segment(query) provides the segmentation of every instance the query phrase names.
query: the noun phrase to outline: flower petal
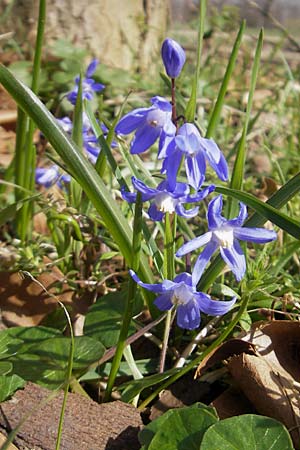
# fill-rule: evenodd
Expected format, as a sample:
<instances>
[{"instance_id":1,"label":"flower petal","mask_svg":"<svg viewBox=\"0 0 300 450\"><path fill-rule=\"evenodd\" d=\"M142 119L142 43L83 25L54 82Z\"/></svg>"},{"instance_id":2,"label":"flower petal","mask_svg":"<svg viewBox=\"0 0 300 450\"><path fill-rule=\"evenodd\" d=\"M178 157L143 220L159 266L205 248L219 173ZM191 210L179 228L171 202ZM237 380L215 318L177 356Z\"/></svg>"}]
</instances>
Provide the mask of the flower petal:
<instances>
[{"instance_id":1,"label":"flower petal","mask_svg":"<svg viewBox=\"0 0 300 450\"><path fill-rule=\"evenodd\" d=\"M86 72L86 77L89 78L93 75L99 63L98 59L94 58L88 66Z\"/></svg>"},{"instance_id":2,"label":"flower petal","mask_svg":"<svg viewBox=\"0 0 300 450\"><path fill-rule=\"evenodd\" d=\"M125 186L122 186L121 189L121 195L123 199L129 203L133 203L136 202L136 198L137 194L135 193L130 192L126 190Z\"/></svg>"},{"instance_id":3,"label":"flower petal","mask_svg":"<svg viewBox=\"0 0 300 450\"><path fill-rule=\"evenodd\" d=\"M192 156L186 155L185 164L186 171L187 177L189 183L194 189L198 190L201 186L205 178L205 170L203 173L203 168L202 164L203 158L201 158L200 154L196 156ZM199 166L199 162L200 160L200 164ZM204 166L205 168L205 163Z\"/></svg>"},{"instance_id":4,"label":"flower petal","mask_svg":"<svg viewBox=\"0 0 300 450\"><path fill-rule=\"evenodd\" d=\"M200 311L210 315L217 316L225 314L229 311L236 301L236 297L232 298L232 300L230 301L222 301L212 300L209 295L200 292L194 294L197 300Z\"/></svg>"},{"instance_id":5,"label":"flower petal","mask_svg":"<svg viewBox=\"0 0 300 450\"><path fill-rule=\"evenodd\" d=\"M213 229L222 227L226 221L222 215L221 215L223 204L223 202L222 195L220 195L212 199L208 205L208 208L207 217L209 229Z\"/></svg>"},{"instance_id":6,"label":"flower petal","mask_svg":"<svg viewBox=\"0 0 300 450\"><path fill-rule=\"evenodd\" d=\"M199 207L192 208L187 210L188 209L185 209L181 203L178 203L175 208L176 213L181 216L188 219L191 218L195 217L198 213L199 209Z\"/></svg>"},{"instance_id":7,"label":"flower petal","mask_svg":"<svg viewBox=\"0 0 300 450\"><path fill-rule=\"evenodd\" d=\"M171 291L168 292L163 294L157 297L154 302L155 306L162 311L165 311L171 309L173 306L172 301L171 303L172 293Z\"/></svg>"},{"instance_id":8,"label":"flower petal","mask_svg":"<svg viewBox=\"0 0 300 450\"><path fill-rule=\"evenodd\" d=\"M233 229L234 236L238 239L245 241L248 241L256 243L266 243L277 239L277 233L273 230L268 230L264 228L255 228L241 227L237 227Z\"/></svg>"},{"instance_id":9,"label":"flower petal","mask_svg":"<svg viewBox=\"0 0 300 450\"><path fill-rule=\"evenodd\" d=\"M147 185L140 180L135 177L132 177L132 183L136 190L137 190L143 194L145 199L145 201L150 199L156 196L158 192L158 190L157 189L148 187Z\"/></svg>"},{"instance_id":10,"label":"flower petal","mask_svg":"<svg viewBox=\"0 0 300 450\"><path fill-rule=\"evenodd\" d=\"M232 247L228 248L220 247L220 252L223 259L229 267L234 274L237 281L240 281L243 277L245 273L246 269L246 260L240 245L236 238L234 239Z\"/></svg>"},{"instance_id":11,"label":"flower petal","mask_svg":"<svg viewBox=\"0 0 300 450\"><path fill-rule=\"evenodd\" d=\"M159 96L155 96L153 97L152 97L150 101L151 101L152 105L161 110L167 112L171 112L172 110L172 106L170 102L163 97Z\"/></svg>"},{"instance_id":12,"label":"flower petal","mask_svg":"<svg viewBox=\"0 0 300 450\"><path fill-rule=\"evenodd\" d=\"M186 198L186 201L187 203L200 201L207 197L207 195L208 195L215 190L215 186L213 185L211 185L194 194L190 195L189 194Z\"/></svg>"},{"instance_id":13,"label":"flower petal","mask_svg":"<svg viewBox=\"0 0 300 450\"><path fill-rule=\"evenodd\" d=\"M164 213L158 210L156 204L154 203L152 203L149 208L148 211L149 217L154 221L162 221L164 216Z\"/></svg>"},{"instance_id":14,"label":"flower petal","mask_svg":"<svg viewBox=\"0 0 300 450\"><path fill-rule=\"evenodd\" d=\"M201 278L201 277L206 266L210 260L213 254L217 249L218 248L218 244L216 242L212 241L208 243L208 244L204 249L197 259L193 269L192 278L193 286L197 286L198 283Z\"/></svg>"},{"instance_id":15,"label":"flower petal","mask_svg":"<svg viewBox=\"0 0 300 450\"><path fill-rule=\"evenodd\" d=\"M137 129L135 136L131 144L130 153L135 154L142 153L153 145L158 138L160 134L161 130L159 127L155 127L150 125L146 122L145 124Z\"/></svg>"},{"instance_id":16,"label":"flower petal","mask_svg":"<svg viewBox=\"0 0 300 450\"><path fill-rule=\"evenodd\" d=\"M176 253L176 256L180 257L197 249L205 245L211 240L212 236L212 232L207 232L200 236L191 240L183 245Z\"/></svg>"},{"instance_id":17,"label":"flower petal","mask_svg":"<svg viewBox=\"0 0 300 450\"><path fill-rule=\"evenodd\" d=\"M138 108L126 114L118 123L115 130L117 134L125 134L123 135L129 134L132 132L144 123L147 114L151 108Z\"/></svg>"},{"instance_id":18,"label":"flower petal","mask_svg":"<svg viewBox=\"0 0 300 450\"><path fill-rule=\"evenodd\" d=\"M200 314L198 305L196 301L192 300L190 301L184 305L179 305L177 309L177 325L182 328L191 330L199 327L200 323Z\"/></svg>"},{"instance_id":19,"label":"flower petal","mask_svg":"<svg viewBox=\"0 0 300 450\"><path fill-rule=\"evenodd\" d=\"M162 283L154 284L143 283L134 271L130 269L129 272L130 275L137 284L147 290L157 293L161 293L165 291L167 289L164 289Z\"/></svg>"},{"instance_id":20,"label":"flower petal","mask_svg":"<svg viewBox=\"0 0 300 450\"><path fill-rule=\"evenodd\" d=\"M181 163L182 156L180 152L178 151L174 151L173 155L169 156L165 159L166 163L164 166L166 170L166 174L170 190L172 191L175 189L176 185L177 174Z\"/></svg>"},{"instance_id":21,"label":"flower petal","mask_svg":"<svg viewBox=\"0 0 300 450\"><path fill-rule=\"evenodd\" d=\"M201 145L205 152L210 165L215 171L217 175L222 181L226 181L228 178L228 168L227 163L222 153L216 143L211 139L201 138Z\"/></svg>"},{"instance_id":22,"label":"flower petal","mask_svg":"<svg viewBox=\"0 0 300 450\"><path fill-rule=\"evenodd\" d=\"M244 203L240 203L240 210L238 216L235 218L228 220L227 223L228 226L239 227L241 227L248 215L247 212L247 208L245 204Z\"/></svg>"},{"instance_id":23,"label":"flower petal","mask_svg":"<svg viewBox=\"0 0 300 450\"><path fill-rule=\"evenodd\" d=\"M191 274L187 273L188 272L183 272L175 277L173 281L177 283L184 282L186 285L191 286L192 286L192 278Z\"/></svg>"}]
</instances>

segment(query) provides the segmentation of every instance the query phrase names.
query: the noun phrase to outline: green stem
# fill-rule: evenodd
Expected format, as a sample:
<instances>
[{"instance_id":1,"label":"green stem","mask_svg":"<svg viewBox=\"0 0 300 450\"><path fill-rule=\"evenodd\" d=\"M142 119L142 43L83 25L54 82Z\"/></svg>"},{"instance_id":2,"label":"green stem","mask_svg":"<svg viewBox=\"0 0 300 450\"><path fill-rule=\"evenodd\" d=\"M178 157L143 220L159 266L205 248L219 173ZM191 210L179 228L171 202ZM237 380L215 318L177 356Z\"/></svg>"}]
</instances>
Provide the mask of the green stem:
<instances>
[{"instance_id":1,"label":"green stem","mask_svg":"<svg viewBox=\"0 0 300 450\"><path fill-rule=\"evenodd\" d=\"M165 389L180 378L191 370L197 365L217 347L222 343L233 330L239 321L242 315L246 309L249 301L249 296L245 295L238 312L234 318L216 340L200 355L193 360L179 371L173 375L169 378L147 398L140 404L139 409L142 410L163 390Z\"/></svg>"},{"instance_id":2,"label":"green stem","mask_svg":"<svg viewBox=\"0 0 300 450\"><path fill-rule=\"evenodd\" d=\"M105 392L104 401L108 401L110 398L122 357L128 334L128 330L132 319L133 306L136 292L136 283L130 276L128 284L128 290L125 308L119 337L108 380L107 387ZM135 206L135 211L133 229L132 256L132 261L131 266L134 271L138 270L140 262L141 243L142 231L142 204L141 193L138 191Z\"/></svg>"},{"instance_id":3,"label":"green stem","mask_svg":"<svg viewBox=\"0 0 300 450\"><path fill-rule=\"evenodd\" d=\"M177 218L176 214L171 215L168 213L166 213L165 218L165 229L164 252L163 271L165 279L173 280L175 273L175 263L174 259L175 249L175 244L176 226ZM172 321L172 310L168 310L166 318L162 347L160 358L159 372L163 374L164 370L166 356L169 337L170 329Z\"/></svg>"},{"instance_id":4,"label":"green stem","mask_svg":"<svg viewBox=\"0 0 300 450\"><path fill-rule=\"evenodd\" d=\"M61 441L62 434L62 430L67 399L72 373L73 368L74 350L74 337L71 320L69 314L64 305L60 303L65 312L68 321L70 333L70 348L68 364L66 376L66 381L64 389L64 395L61 410L58 428L56 444L55 450L59 450Z\"/></svg>"}]
</instances>

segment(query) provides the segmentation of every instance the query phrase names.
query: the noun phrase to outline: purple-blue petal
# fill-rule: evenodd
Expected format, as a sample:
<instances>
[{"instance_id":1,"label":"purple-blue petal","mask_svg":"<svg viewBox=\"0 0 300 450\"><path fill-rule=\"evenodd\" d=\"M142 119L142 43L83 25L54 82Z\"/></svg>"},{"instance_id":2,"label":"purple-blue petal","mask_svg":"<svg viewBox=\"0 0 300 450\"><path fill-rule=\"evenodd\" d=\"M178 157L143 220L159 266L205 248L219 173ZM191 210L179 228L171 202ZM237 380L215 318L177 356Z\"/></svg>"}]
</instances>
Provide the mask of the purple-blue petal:
<instances>
[{"instance_id":1,"label":"purple-blue petal","mask_svg":"<svg viewBox=\"0 0 300 450\"><path fill-rule=\"evenodd\" d=\"M245 273L246 269L246 260L240 245L236 238L235 240L234 238L233 245L229 248L220 247L220 253L223 259L226 263L235 276L237 281L241 281Z\"/></svg>"},{"instance_id":2,"label":"purple-blue petal","mask_svg":"<svg viewBox=\"0 0 300 450\"><path fill-rule=\"evenodd\" d=\"M150 108L138 108L126 114L118 123L115 129L116 133L125 135L129 134L142 125L145 121L146 116L149 111Z\"/></svg>"},{"instance_id":3,"label":"purple-blue petal","mask_svg":"<svg viewBox=\"0 0 300 450\"><path fill-rule=\"evenodd\" d=\"M129 272L130 275L137 284L147 290L157 293L162 293L167 290L165 288L164 290L162 283L152 284L144 283L142 282L134 271L130 269Z\"/></svg>"},{"instance_id":4,"label":"purple-blue petal","mask_svg":"<svg viewBox=\"0 0 300 450\"><path fill-rule=\"evenodd\" d=\"M164 213L158 210L156 204L152 202L148 210L149 217L154 221L159 221L159 222L163 220L164 214Z\"/></svg>"},{"instance_id":5,"label":"purple-blue petal","mask_svg":"<svg viewBox=\"0 0 300 450\"><path fill-rule=\"evenodd\" d=\"M240 210L238 216L235 218L228 220L227 223L228 226L237 227L241 227L248 215L247 212L247 208L245 204L244 203L240 203Z\"/></svg>"},{"instance_id":6,"label":"purple-blue petal","mask_svg":"<svg viewBox=\"0 0 300 450\"><path fill-rule=\"evenodd\" d=\"M192 273L192 281L194 286L197 286L198 283L201 278L205 268L209 262L212 256L217 249L219 244L215 243L217 242L211 241L206 246L201 253L197 259Z\"/></svg>"},{"instance_id":7,"label":"purple-blue petal","mask_svg":"<svg viewBox=\"0 0 300 450\"><path fill-rule=\"evenodd\" d=\"M248 241L256 243L265 243L270 242L277 239L277 233L273 230L268 230L264 228L254 228L240 227L236 227L233 229L233 233L236 238L244 241Z\"/></svg>"},{"instance_id":8,"label":"purple-blue petal","mask_svg":"<svg viewBox=\"0 0 300 450\"><path fill-rule=\"evenodd\" d=\"M220 195L211 200L208 206L207 217L209 229L213 229L220 228L223 226L226 221L223 217L221 213L222 213L223 201L222 195Z\"/></svg>"},{"instance_id":9,"label":"purple-blue petal","mask_svg":"<svg viewBox=\"0 0 300 450\"><path fill-rule=\"evenodd\" d=\"M185 329L192 330L199 327L200 323L200 314L198 305L196 301L192 300L190 301L184 305L179 305L177 308L177 325L182 328Z\"/></svg>"},{"instance_id":10,"label":"purple-blue petal","mask_svg":"<svg viewBox=\"0 0 300 450\"><path fill-rule=\"evenodd\" d=\"M99 63L98 59L94 58L88 66L86 72L86 77L89 78L93 75Z\"/></svg>"},{"instance_id":11,"label":"purple-blue petal","mask_svg":"<svg viewBox=\"0 0 300 450\"><path fill-rule=\"evenodd\" d=\"M171 112L172 110L172 106L170 102L164 98L160 96L155 96L151 98L151 101L152 105L161 110L167 112Z\"/></svg>"},{"instance_id":12,"label":"purple-blue petal","mask_svg":"<svg viewBox=\"0 0 300 450\"><path fill-rule=\"evenodd\" d=\"M188 272L184 272L179 274L173 279L174 283L179 283L183 282L187 285L192 287L192 278L191 274L187 273Z\"/></svg>"},{"instance_id":13,"label":"purple-blue petal","mask_svg":"<svg viewBox=\"0 0 300 450\"><path fill-rule=\"evenodd\" d=\"M203 173L203 169L200 164L199 166L198 160L198 156L200 156L201 155L194 156L190 156L186 155L185 164L186 171L187 177L189 183L194 189L198 190L201 186L205 178L205 170ZM199 159L202 160L202 158Z\"/></svg>"},{"instance_id":14,"label":"purple-blue petal","mask_svg":"<svg viewBox=\"0 0 300 450\"><path fill-rule=\"evenodd\" d=\"M135 136L131 143L130 152L133 154L138 154L143 152L152 146L159 137L161 131L159 127L155 127L150 125L146 122L145 124L137 129Z\"/></svg>"},{"instance_id":15,"label":"purple-blue petal","mask_svg":"<svg viewBox=\"0 0 300 450\"><path fill-rule=\"evenodd\" d=\"M137 190L143 194L145 199L149 200L150 199L154 198L157 195L158 191L157 189L148 187L147 185L140 180L135 177L132 177L132 183L136 190Z\"/></svg>"},{"instance_id":16,"label":"purple-blue petal","mask_svg":"<svg viewBox=\"0 0 300 450\"><path fill-rule=\"evenodd\" d=\"M166 170L166 174L170 189L170 190L174 190L176 186L176 183L177 175L181 162L182 156L180 152L176 151L175 151L172 156L168 156L165 161L166 161L166 165L163 166Z\"/></svg>"},{"instance_id":17,"label":"purple-blue petal","mask_svg":"<svg viewBox=\"0 0 300 450\"><path fill-rule=\"evenodd\" d=\"M136 202L136 198L137 194L135 193L130 192L126 190L125 186L122 186L121 189L121 194L123 199L129 203L133 203Z\"/></svg>"},{"instance_id":18,"label":"purple-blue petal","mask_svg":"<svg viewBox=\"0 0 300 450\"><path fill-rule=\"evenodd\" d=\"M200 311L205 313L206 314L214 316L220 316L226 314L232 307L236 301L236 297L232 298L232 300L228 301L220 301L212 300L210 296L200 292L194 294L198 304Z\"/></svg>"},{"instance_id":19,"label":"purple-blue petal","mask_svg":"<svg viewBox=\"0 0 300 450\"><path fill-rule=\"evenodd\" d=\"M183 245L176 253L176 256L180 257L197 249L207 244L211 241L212 237L212 233L211 232L207 232L200 236L191 240Z\"/></svg>"},{"instance_id":20,"label":"purple-blue petal","mask_svg":"<svg viewBox=\"0 0 300 450\"><path fill-rule=\"evenodd\" d=\"M173 306L172 301L171 303L172 293L171 291L168 292L163 294L157 297L154 302L155 306L162 311L165 311L171 309Z\"/></svg>"},{"instance_id":21,"label":"purple-blue petal","mask_svg":"<svg viewBox=\"0 0 300 450\"><path fill-rule=\"evenodd\" d=\"M215 186L213 184L194 194L186 196L186 202L194 202L201 201L205 198L212 192L215 190Z\"/></svg>"},{"instance_id":22,"label":"purple-blue petal","mask_svg":"<svg viewBox=\"0 0 300 450\"><path fill-rule=\"evenodd\" d=\"M202 146L205 151L209 163L216 173L219 178L223 181L228 180L228 166L226 161L222 153L216 143L211 139L201 138L201 142Z\"/></svg>"},{"instance_id":23,"label":"purple-blue petal","mask_svg":"<svg viewBox=\"0 0 300 450\"><path fill-rule=\"evenodd\" d=\"M95 82L92 86L93 91L97 92L101 92L105 87L105 85L101 83L97 83Z\"/></svg>"},{"instance_id":24,"label":"purple-blue petal","mask_svg":"<svg viewBox=\"0 0 300 450\"><path fill-rule=\"evenodd\" d=\"M185 209L181 203L178 203L175 208L176 213L181 216L188 219L191 218L195 217L198 213L199 209L199 207L195 207L190 209Z\"/></svg>"}]
</instances>

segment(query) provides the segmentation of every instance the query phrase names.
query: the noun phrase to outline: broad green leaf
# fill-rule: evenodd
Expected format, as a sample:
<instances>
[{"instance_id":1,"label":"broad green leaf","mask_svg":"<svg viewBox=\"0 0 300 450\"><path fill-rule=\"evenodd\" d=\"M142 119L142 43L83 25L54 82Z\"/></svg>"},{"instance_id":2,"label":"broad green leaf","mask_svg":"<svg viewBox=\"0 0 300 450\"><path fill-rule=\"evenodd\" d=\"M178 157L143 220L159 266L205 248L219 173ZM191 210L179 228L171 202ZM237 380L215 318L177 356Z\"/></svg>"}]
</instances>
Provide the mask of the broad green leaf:
<instances>
[{"instance_id":1,"label":"broad green leaf","mask_svg":"<svg viewBox=\"0 0 300 450\"><path fill-rule=\"evenodd\" d=\"M51 339L51 338L61 336L61 332L55 329L42 326L24 327L18 326L20 327L13 327L8 329L7 333L10 339L17 339L17 341L23 343L18 346L17 353L19 354L28 352L29 348L35 345L39 345L43 341Z\"/></svg>"},{"instance_id":2,"label":"broad green leaf","mask_svg":"<svg viewBox=\"0 0 300 450\"><path fill-rule=\"evenodd\" d=\"M22 344L22 340L16 338L9 335L9 330L3 330L0 334L0 360L6 359L7 358L17 353L18 350Z\"/></svg>"},{"instance_id":3,"label":"broad green leaf","mask_svg":"<svg viewBox=\"0 0 300 450\"><path fill-rule=\"evenodd\" d=\"M25 380L24 380L17 375L13 374L12 376L0 375L0 402L4 401L13 395L16 390L23 387L25 384Z\"/></svg>"},{"instance_id":4,"label":"broad green leaf","mask_svg":"<svg viewBox=\"0 0 300 450\"><path fill-rule=\"evenodd\" d=\"M66 381L66 373L70 350L70 338L62 336L60 337L54 337L31 346L27 353L20 353L9 359L13 365L13 371L26 380L35 382L52 389L56 389ZM101 358L105 350L104 346L100 342L85 336L75 337L74 344L75 347L74 352L73 371L82 371L90 365Z\"/></svg>"},{"instance_id":5,"label":"broad green leaf","mask_svg":"<svg viewBox=\"0 0 300 450\"><path fill-rule=\"evenodd\" d=\"M143 449L147 450L153 438L158 431L163 427L165 422L172 416L174 410L171 409L155 420L151 422L140 431L138 437L141 444L144 445ZM195 403L186 409L200 408L202 412L203 410L215 416L216 420L218 417L214 408L205 405L201 403Z\"/></svg>"},{"instance_id":6,"label":"broad green leaf","mask_svg":"<svg viewBox=\"0 0 300 450\"><path fill-rule=\"evenodd\" d=\"M90 307L85 319L84 330L85 335L101 341L105 347L109 348L110 347L117 344L118 340L124 308L126 300L126 292L113 292L97 299L97 301ZM135 298L134 314L141 311L142 304L142 298L137 294ZM129 326L129 333L132 334L135 330L134 326Z\"/></svg>"},{"instance_id":7,"label":"broad green leaf","mask_svg":"<svg viewBox=\"0 0 300 450\"><path fill-rule=\"evenodd\" d=\"M294 447L288 432L284 426L279 422L273 419L267 417L251 414L247 414L226 419L213 424L205 433L199 450L251 450L255 449L264 450L293 450Z\"/></svg>"},{"instance_id":8,"label":"broad green leaf","mask_svg":"<svg viewBox=\"0 0 300 450\"><path fill-rule=\"evenodd\" d=\"M12 371L13 367L12 363L11 363L7 361L0 361L0 374L1 376L9 374Z\"/></svg>"},{"instance_id":9,"label":"broad green leaf","mask_svg":"<svg viewBox=\"0 0 300 450\"><path fill-rule=\"evenodd\" d=\"M149 450L176 450L198 450L203 436L205 432L211 425L215 424L218 420L213 413L209 412L206 408L197 408L192 407L188 408L173 409L161 426L155 434L149 446Z\"/></svg>"}]
</instances>

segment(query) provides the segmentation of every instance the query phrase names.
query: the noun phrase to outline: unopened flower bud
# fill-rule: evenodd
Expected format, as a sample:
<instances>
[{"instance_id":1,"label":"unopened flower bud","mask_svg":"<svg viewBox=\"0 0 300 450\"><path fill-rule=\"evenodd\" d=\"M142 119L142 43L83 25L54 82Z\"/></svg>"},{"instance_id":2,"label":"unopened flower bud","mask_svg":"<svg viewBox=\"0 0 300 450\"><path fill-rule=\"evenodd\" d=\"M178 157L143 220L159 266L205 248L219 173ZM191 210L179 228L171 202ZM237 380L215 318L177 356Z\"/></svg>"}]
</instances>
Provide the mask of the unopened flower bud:
<instances>
[{"instance_id":1,"label":"unopened flower bud","mask_svg":"<svg viewBox=\"0 0 300 450\"><path fill-rule=\"evenodd\" d=\"M185 52L181 46L175 41L172 39L168 38L163 41L161 52L163 62L167 73L169 77L174 78L178 77L180 74L183 66L185 62L186 58Z\"/></svg>"}]
</instances>

